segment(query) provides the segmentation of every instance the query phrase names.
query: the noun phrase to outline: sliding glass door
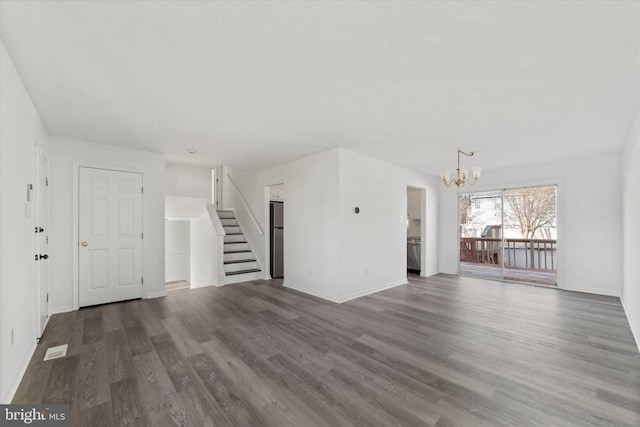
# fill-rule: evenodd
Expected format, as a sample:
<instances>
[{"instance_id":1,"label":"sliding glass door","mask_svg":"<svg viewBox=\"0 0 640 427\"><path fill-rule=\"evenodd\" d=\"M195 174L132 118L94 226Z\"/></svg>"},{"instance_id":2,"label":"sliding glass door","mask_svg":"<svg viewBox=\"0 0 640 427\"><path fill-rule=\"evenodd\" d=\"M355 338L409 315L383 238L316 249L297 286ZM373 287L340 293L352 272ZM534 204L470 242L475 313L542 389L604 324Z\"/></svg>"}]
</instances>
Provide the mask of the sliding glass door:
<instances>
[{"instance_id":1,"label":"sliding glass door","mask_svg":"<svg viewBox=\"0 0 640 427\"><path fill-rule=\"evenodd\" d=\"M463 193L458 195L459 213L459 274L500 279L557 286L557 186L545 186L491 191Z\"/></svg>"},{"instance_id":2,"label":"sliding glass door","mask_svg":"<svg viewBox=\"0 0 640 427\"><path fill-rule=\"evenodd\" d=\"M502 191L497 191L467 193L459 195L460 241L460 274L502 279L503 275L501 262L502 258L501 248L502 244Z\"/></svg>"}]
</instances>

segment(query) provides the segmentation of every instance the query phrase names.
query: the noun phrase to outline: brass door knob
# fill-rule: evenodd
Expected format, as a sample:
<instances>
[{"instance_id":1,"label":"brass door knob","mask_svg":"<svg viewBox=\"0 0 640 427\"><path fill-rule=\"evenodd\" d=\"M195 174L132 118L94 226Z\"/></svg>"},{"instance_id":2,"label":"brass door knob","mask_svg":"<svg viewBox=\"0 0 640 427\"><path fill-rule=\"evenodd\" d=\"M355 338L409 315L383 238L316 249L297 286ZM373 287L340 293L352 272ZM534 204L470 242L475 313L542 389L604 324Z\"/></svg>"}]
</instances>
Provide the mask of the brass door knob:
<instances>
[{"instance_id":1,"label":"brass door knob","mask_svg":"<svg viewBox=\"0 0 640 427\"><path fill-rule=\"evenodd\" d=\"M84 241L80 244L83 246L87 246L88 244L88 242Z\"/></svg>"}]
</instances>

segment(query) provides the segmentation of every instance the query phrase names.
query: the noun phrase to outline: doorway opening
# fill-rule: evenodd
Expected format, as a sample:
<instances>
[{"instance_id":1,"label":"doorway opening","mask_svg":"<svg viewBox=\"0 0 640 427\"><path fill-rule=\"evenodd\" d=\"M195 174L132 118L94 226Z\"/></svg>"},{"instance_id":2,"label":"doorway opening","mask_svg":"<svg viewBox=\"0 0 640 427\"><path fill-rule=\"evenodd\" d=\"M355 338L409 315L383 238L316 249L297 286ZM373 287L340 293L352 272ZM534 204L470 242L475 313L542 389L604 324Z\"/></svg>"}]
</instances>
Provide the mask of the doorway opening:
<instances>
[{"instance_id":1,"label":"doorway opening","mask_svg":"<svg viewBox=\"0 0 640 427\"><path fill-rule=\"evenodd\" d=\"M407 272L420 275L422 271L422 267L424 263L423 256L422 244L425 233L425 189L407 186L407 213L406 217L407 235Z\"/></svg>"},{"instance_id":2,"label":"doorway opening","mask_svg":"<svg viewBox=\"0 0 640 427\"><path fill-rule=\"evenodd\" d=\"M168 292L190 288L190 264L191 260L190 247L190 220L180 219L165 219L165 291Z\"/></svg>"},{"instance_id":3,"label":"doorway opening","mask_svg":"<svg viewBox=\"0 0 640 427\"><path fill-rule=\"evenodd\" d=\"M464 193L458 194L459 242L459 274L520 282L557 286L557 185L520 188Z\"/></svg>"},{"instance_id":4,"label":"doorway opening","mask_svg":"<svg viewBox=\"0 0 640 427\"><path fill-rule=\"evenodd\" d=\"M268 246L269 257L270 275L272 279L284 279L284 202L284 184L269 186L269 248Z\"/></svg>"}]
</instances>

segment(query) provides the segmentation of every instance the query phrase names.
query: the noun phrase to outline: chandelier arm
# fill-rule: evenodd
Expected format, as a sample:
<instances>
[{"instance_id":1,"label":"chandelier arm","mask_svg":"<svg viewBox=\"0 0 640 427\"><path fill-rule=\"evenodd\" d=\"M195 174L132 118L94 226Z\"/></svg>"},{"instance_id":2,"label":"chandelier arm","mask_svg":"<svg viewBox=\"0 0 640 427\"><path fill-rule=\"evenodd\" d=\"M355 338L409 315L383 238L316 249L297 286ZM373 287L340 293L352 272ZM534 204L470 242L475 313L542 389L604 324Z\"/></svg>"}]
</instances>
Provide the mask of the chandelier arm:
<instances>
[{"instance_id":1,"label":"chandelier arm","mask_svg":"<svg viewBox=\"0 0 640 427\"><path fill-rule=\"evenodd\" d=\"M446 187L451 187L452 184L455 184L458 188L463 187L467 182L469 185L473 185L477 183L479 179L479 174L474 174L468 175L466 169L461 168L460 163L460 154L470 157L476 154L476 151L464 152L458 148L457 157L457 165L456 174L455 178L448 179L448 177L443 175L441 179L443 183Z\"/></svg>"}]
</instances>

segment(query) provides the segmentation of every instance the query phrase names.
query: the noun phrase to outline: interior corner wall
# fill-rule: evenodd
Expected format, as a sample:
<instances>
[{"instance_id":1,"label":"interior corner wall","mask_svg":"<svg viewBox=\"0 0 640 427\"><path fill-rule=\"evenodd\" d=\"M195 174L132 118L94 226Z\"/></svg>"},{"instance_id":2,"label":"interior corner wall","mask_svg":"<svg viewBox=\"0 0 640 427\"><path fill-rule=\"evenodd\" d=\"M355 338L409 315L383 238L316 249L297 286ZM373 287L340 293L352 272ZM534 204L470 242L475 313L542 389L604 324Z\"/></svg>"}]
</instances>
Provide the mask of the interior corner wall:
<instances>
[{"instance_id":1,"label":"interior corner wall","mask_svg":"<svg viewBox=\"0 0 640 427\"><path fill-rule=\"evenodd\" d=\"M265 234L269 232L269 220L266 207L268 200L265 190L267 186L284 183L286 198L284 205L284 285L329 300L336 300L339 295L339 275L338 271L339 257L337 246L339 239L338 183L339 170L338 150L334 149L264 171L254 172L226 167L224 172L231 176L249 205L264 234L260 235L250 221L242 221L243 230L256 250L256 255L265 268L268 258L265 249ZM244 208L235 188L225 175L224 180L224 190L225 208L235 208L238 215Z\"/></svg>"},{"instance_id":2,"label":"interior corner wall","mask_svg":"<svg viewBox=\"0 0 640 427\"><path fill-rule=\"evenodd\" d=\"M638 243L640 239L640 111L623 150L623 277L623 282L621 299L637 344L640 350L640 262L640 247Z\"/></svg>"},{"instance_id":3,"label":"interior corner wall","mask_svg":"<svg viewBox=\"0 0 640 427\"><path fill-rule=\"evenodd\" d=\"M207 204L212 204L212 168L186 165L182 164L166 163L165 172L165 195L170 196L192 197L193 198L205 199Z\"/></svg>"},{"instance_id":4,"label":"interior corner wall","mask_svg":"<svg viewBox=\"0 0 640 427\"><path fill-rule=\"evenodd\" d=\"M615 296L620 296L622 283L622 225L621 154L607 155L512 168L487 171L481 176L479 184L472 187L465 187L463 191L477 191L551 184L558 184L558 278L560 287L569 290ZM453 188L440 187L440 242L440 272L456 274L459 247L457 232L458 225L457 212L457 191Z\"/></svg>"},{"instance_id":5,"label":"interior corner wall","mask_svg":"<svg viewBox=\"0 0 640 427\"><path fill-rule=\"evenodd\" d=\"M73 309L73 256L74 246L78 243L73 241L73 189L74 163L81 163L111 167L120 167L142 171L144 191L143 198L143 230L144 234L143 251L143 273L145 290L143 294L148 298L165 295L165 256L164 221L165 215L164 176L165 162L162 154L143 151L91 142L57 137L51 137L50 196L51 203L50 216L51 231L50 238L50 246L56 255L50 259L50 311L61 312Z\"/></svg>"},{"instance_id":6,"label":"interior corner wall","mask_svg":"<svg viewBox=\"0 0 640 427\"><path fill-rule=\"evenodd\" d=\"M266 187L283 183L286 196L284 204L284 266L285 286L335 302L340 302L406 282L406 245L407 185L425 189L426 231L423 275L437 274L437 183L437 178L423 174L343 149L334 149L269 170L257 172L226 168L227 172L238 186L264 232L268 233L269 220L265 206L268 201ZM227 179L225 183L225 208L244 209L234 187ZM252 232L253 226L244 222L243 227L260 253L257 257L268 258L264 248L264 236ZM355 206L360 207L361 213L356 215L352 212Z\"/></svg>"},{"instance_id":7,"label":"interior corner wall","mask_svg":"<svg viewBox=\"0 0 640 427\"><path fill-rule=\"evenodd\" d=\"M345 301L407 282L407 186L425 189L426 198L424 202L425 222L425 235L421 236L424 255L422 261L422 275L426 276L438 273L437 248L437 186L439 182L437 178L340 148L340 246L340 301ZM355 207L359 207L359 213L355 214Z\"/></svg>"},{"instance_id":8,"label":"interior corner wall","mask_svg":"<svg viewBox=\"0 0 640 427\"><path fill-rule=\"evenodd\" d=\"M34 184L35 160L34 147L38 145L46 155L48 148L48 134L3 42L0 40L0 204L0 300L0 403L8 403L35 347L37 335L37 287L35 279L34 249L35 203L31 202L31 216L26 214L27 185ZM15 339L11 343L11 330Z\"/></svg>"}]
</instances>

